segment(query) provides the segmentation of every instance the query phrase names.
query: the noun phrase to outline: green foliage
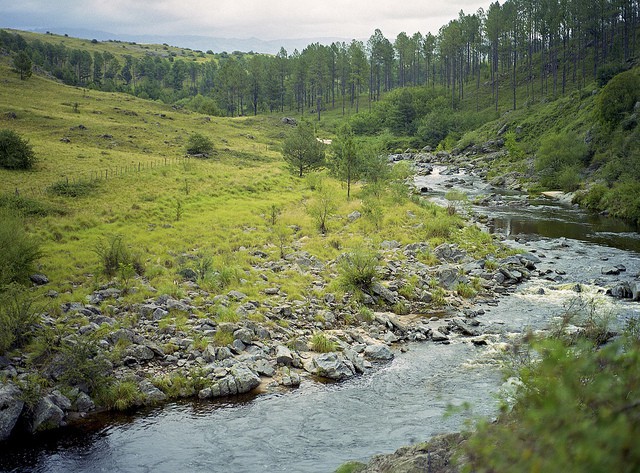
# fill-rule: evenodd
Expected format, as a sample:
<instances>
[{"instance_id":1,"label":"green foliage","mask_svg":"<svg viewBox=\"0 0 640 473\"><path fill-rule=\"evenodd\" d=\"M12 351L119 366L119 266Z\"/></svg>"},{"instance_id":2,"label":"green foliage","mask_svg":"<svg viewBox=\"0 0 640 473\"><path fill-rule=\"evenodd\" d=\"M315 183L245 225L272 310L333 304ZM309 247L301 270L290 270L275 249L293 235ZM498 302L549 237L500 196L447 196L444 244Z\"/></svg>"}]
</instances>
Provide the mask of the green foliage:
<instances>
[{"instance_id":1,"label":"green foliage","mask_svg":"<svg viewBox=\"0 0 640 473\"><path fill-rule=\"evenodd\" d=\"M640 448L636 441L640 433L640 417L638 412L640 385L640 340L635 336L625 336L597 350L591 342L581 339L569 346L560 340L548 339L534 342L533 347L540 356L537 362L524 364L519 373L520 381L516 391L515 404L510 412L506 405L499 423L482 423L466 444L465 451L469 461L466 471L482 472L509 471L607 471L632 472L640 465Z\"/></svg>"},{"instance_id":2,"label":"green foliage","mask_svg":"<svg viewBox=\"0 0 640 473\"><path fill-rule=\"evenodd\" d=\"M332 150L331 158L329 161L329 165L332 172L336 177L347 184L347 198L350 198L352 183L357 181L360 177L364 169L364 165L361 151L358 144L355 140L351 128L347 125L342 125L339 130L337 138L333 141L331 146Z\"/></svg>"},{"instance_id":3,"label":"green foliage","mask_svg":"<svg viewBox=\"0 0 640 473\"><path fill-rule=\"evenodd\" d=\"M10 212L16 213L25 217L42 217L50 215L63 215L66 213L64 209L57 207L52 204L35 199L26 197L13 193L6 193L4 194L0 194L0 210L5 209Z\"/></svg>"},{"instance_id":4,"label":"green foliage","mask_svg":"<svg viewBox=\"0 0 640 473\"><path fill-rule=\"evenodd\" d=\"M133 407L142 405L145 397L134 380L118 380L107 384L98 394L97 398L99 404L108 408L120 411L124 411Z\"/></svg>"},{"instance_id":5,"label":"green foliage","mask_svg":"<svg viewBox=\"0 0 640 473\"><path fill-rule=\"evenodd\" d=\"M612 127L621 122L625 114L632 112L636 102L640 101L640 75L634 70L630 70L619 74L612 78L608 83L601 91L596 100L596 108L598 116L604 123Z\"/></svg>"},{"instance_id":6,"label":"green foliage","mask_svg":"<svg viewBox=\"0 0 640 473\"><path fill-rule=\"evenodd\" d=\"M472 298L476 296L476 291L473 287L466 283L460 282L459 281L456 285L455 290L458 295L466 299Z\"/></svg>"},{"instance_id":7,"label":"green foliage","mask_svg":"<svg viewBox=\"0 0 640 473\"><path fill-rule=\"evenodd\" d=\"M26 51L19 51L14 57L12 62L15 73L16 71L20 76L20 80L25 80L32 76L32 68L33 64L29 55Z\"/></svg>"},{"instance_id":8,"label":"green foliage","mask_svg":"<svg viewBox=\"0 0 640 473\"><path fill-rule=\"evenodd\" d=\"M339 274L338 279L340 286L345 290L354 292L367 291L371 286L375 277L377 276L378 254L374 251L363 247L359 247L348 253L343 254L338 263L338 270Z\"/></svg>"},{"instance_id":9,"label":"green foliage","mask_svg":"<svg viewBox=\"0 0 640 473\"><path fill-rule=\"evenodd\" d=\"M288 133L283 143L282 153L285 161L288 165L290 169L300 177L306 172L319 168L324 164L325 154L325 145L317 140L310 125L302 121L292 131Z\"/></svg>"},{"instance_id":10,"label":"green foliage","mask_svg":"<svg viewBox=\"0 0 640 473\"><path fill-rule=\"evenodd\" d=\"M19 286L15 285L10 285L0 292L0 355L3 355L12 349L22 347L29 339L33 334L35 326L39 319L39 307L36 303L32 295Z\"/></svg>"},{"instance_id":11,"label":"green foliage","mask_svg":"<svg viewBox=\"0 0 640 473\"><path fill-rule=\"evenodd\" d=\"M358 473L364 471L367 465L360 462L354 461L350 461L343 464L335 470L335 473Z\"/></svg>"},{"instance_id":12,"label":"green foliage","mask_svg":"<svg viewBox=\"0 0 640 473\"><path fill-rule=\"evenodd\" d=\"M67 179L56 182L47 188L47 191L54 195L74 198L90 196L95 193L100 186L100 182L86 180L70 181Z\"/></svg>"},{"instance_id":13,"label":"green foliage","mask_svg":"<svg viewBox=\"0 0 640 473\"><path fill-rule=\"evenodd\" d=\"M101 241L96 246L94 251L99 257L102 271L106 276L111 277L117 275L121 268L125 268L132 267L136 274L141 275L144 273L144 267L139 258L131 252L122 235L115 235Z\"/></svg>"},{"instance_id":14,"label":"green foliage","mask_svg":"<svg viewBox=\"0 0 640 473\"><path fill-rule=\"evenodd\" d=\"M219 346L227 346L233 343L234 339L233 333L227 331L219 330L214 333L213 341L214 345Z\"/></svg>"},{"instance_id":15,"label":"green foliage","mask_svg":"<svg viewBox=\"0 0 640 473\"><path fill-rule=\"evenodd\" d=\"M310 343L311 350L317 352L322 353L326 353L336 351L338 347L337 343L333 342L329 338L325 333L321 332L315 332L311 338Z\"/></svg>"},{"instance_id":16,"label":"green foliage","mask_svg":"<svg viewBox=\"0 0 640 473\"><path fill-rule=\"evenodd\" d=\"M560 188L567 191L577 190L580 180L580 173L581 165L587 153L587 145L573 132L560 133L550 133L542 138L535 163L536 170L539 172L541 185L550 188Z\"/></svg>"},{"instance_id":17,"label":"green foliage","mask_svg":"<svg viewBox=\"0 0 640 473\"><path fill-rule=\"evenodd\" d=\"M332 195L328 189L321 189L306 207L307 212L311 217L320 233L325 234L328 232L328 221L335 213L337 209L337 205Z\"/></svg>"},{"instance_id":18,"label":"green foliage","mask_svg":"<svg viewBox=\"0 0 640 473\"><path fill-rule=\"evenodd\" d=\"M37 160L32 147L27 140L20 137L15 131L4 129L0 131L0 168L16 170L27 170L33 167Z\"/></svg>"},{"instance_id":19,"label":"green foliage","mask_svg":"<svg viewBox=\"0 0 640 473\"><path fill-rule=\"evenodd\" d=\"M72 335L64 338L58 353L53 362L57 370L63 373L59 380L70 386L86 386L90 392L97 392L105 386L108 382L108 376L110 369L110 365L106 357L100 351L96 340L85 336Z\"/></svg>"},{"instance_id":20,"label":"green foliage","mask_svg":"<svg viewBox=\"0 0 640 473\"><path fill-rule=\"evenodd\" d=\"M214 149L213 143L209 138L204 135L200 133L194 133L189 136L186 151L188 155L194 156L198 155L206 158L210 156Z\"/></svg>"},{"instance_id":21,"label":"green foliage","mask_svg":"<svg viewBox=\"0 0 640 473\"><path fill-rule=\"evenodd\" d=\"M0 208L0 220L2 223L0 226L0 291L3 286L13 282L24 283L28 281L29 275L33 272L35 263L42 255L39 243L26 233L24 226L21 219L11 212Z\"/></svg>"},{"instance_id":22,"label":"green foliage","mask_svg":"<svg viewBox=\"0 0 640 473\"><path fill-rule=\"evenodd\" d=\"M516 133L510 130L505 134L504 139L505 144L504 145L508 152L511 160L520 160L525 157L525 153L522 148L521 145L517 142Z\"/></svg>"}]
</instances>

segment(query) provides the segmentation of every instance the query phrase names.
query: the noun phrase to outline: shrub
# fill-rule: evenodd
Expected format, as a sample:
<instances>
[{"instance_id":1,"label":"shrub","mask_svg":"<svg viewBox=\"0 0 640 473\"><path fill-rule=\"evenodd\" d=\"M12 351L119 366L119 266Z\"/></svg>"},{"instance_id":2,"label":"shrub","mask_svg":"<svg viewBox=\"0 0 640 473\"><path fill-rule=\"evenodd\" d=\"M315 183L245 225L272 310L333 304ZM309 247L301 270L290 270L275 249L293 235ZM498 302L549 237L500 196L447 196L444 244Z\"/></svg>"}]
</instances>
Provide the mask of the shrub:
<instances>
[{"instance_id":1,"label":"shrub","mask_svg":"<svg viewBox=\"0 0 640 473\"><path fill-rule=\"evenodd\" d=\"M199 133L194 133L189 137L187 145L186 153L193 156L198 155L204 157L209 157L212 152L214 148L213 143L210 139L203 135Z\"/></svg>"},{"instance_id":2,"label":"shrub","mask_svg":"<svg viewBox=\"0 0 640 473\"><path fill-rule=\"evenodd\" d=\"M0 220L2 223L0 226L0 289L4 286L13 282L20 283L27 282L30 274L33 271L35 262L42 254L38 243L26 233L21 219L12 213L0 208Z\"/></svg>"},{"instance_id":3,"label":"shrub","mask_svg":"<svg viewBox=\"0 0 640 473\"><path fill-rule=\"evenodd\" d=\"M82 336L70 336L64 338L59 350L59 354L54 359L54 369L58 370L63 373L58 379L69 386L82 386L87 387L90 393L98 392L106 386L108 382L108 375L110 368L110 364L107 359L99 350L97 342L90 338Z\"/></svg>"},{"instance_id":4,"label":"shrub","mask_svg":"<svg viewBox=\"0 0 640 473\"><path fill-rule=\"evenodd\" d=\"M21 169L26 170L31 169L36 162L35 154L31 146L28 141L22 138L16 133L11 130L5 129L0 131L0 167L8 169Z\"/></svg>"},{"instance_id":5,"label":"shrub","mask_svg":"<svg viewBox=\"0 0 640 473\"><path fill-rule=\"evenodd\" d=\"M34 326L38 320L38 307L31 296L19 286L11 285L0 297L0 355L4 354L12 348L21 347L26 343L33 332Z\"/></svg>"},{"instance_id":6,"label":"shrub","mask_svg":"<svg viewBox=\"0 0 640 473\"><path fill-rule=\"evenodd\" d=\"M0 194L0 207L26 217L31 216L41 217L51 215L64 215L65 211L49 203L42 202L38 200L25 197L11 193L4 194Z\"/></svg>"},{"instance_id":7,"label":"shrub","mask_svg":"<svg viewBox=\"0 0 640 473\"><path fill-rule=\"evenodd\" d=\"M519 371L519 379L515 393L515 406L506 405L498 422L483 422L464 447L468 463L468 471L481 472L510 471L636 471L640 460L640 450L636 441L640 433L640 419L638 415L638 393L640 389L640 376L637 368L640 364L640 340L633 336L624 336L597 350L592 343L582 340L570 346L559 340L534 341L533 347L538 354L536 362L525 364Z\"/></svg>"},{"instance_id":8,"label":"shrub","mask_svg":"<svg viewBox=\"0 0 640 473\"><path fill-rule=\"evenodd\" d=\"M340 285L346 290L355 292L368 290L371 286L374 279L377 275L378 255L375 251L363 248L357 248L349 253L343 254L338 264L339 280Z\"/></svg>"},{"instance_id":9,"label":"shrub","mask_svg":"<svg viewBox=\"0 0 640 473\"><path fill-rule=\"evenodd\" d=\"M48 187L48 192L52 194L64 197L70 197L74 198L83 197L93 194L99 186L99 182L95 181L82 180L71 182L67 180L59 181Z\"/></svg>"},{"instance_id":10,"label":"shrub","mask_svg":"<svg viewBox=\"0 0 640 473\"><path fill-rule=\"evenodd\" d=\"M111 278L124 268L132 267L136 274L140 275L144 273L144 267L138 256L133 255L124 241L122 235L115 235L106 240L101 241L95 248L95 253L99 256L103 273Z\"/></svg>"},{"instance_id":11,"label":"shrub","mask_svg":"<svg viewBox=\"0 0 640 473\"><path fill-rule=\"evenodd\" d=\"M328 230L328 221L334 214L337 208L337 206L331 194L325 190L321 190L318 194L307 207L307 211L315 223L318 230L321 234L326 234Z\"/></svg>"},{"instance_id":12,"label":"shrub","mask_svg":"<svg viewBox=\"0 0 640 473\"><path fill-rule=\"evenodd\" d=\"M587 153L588 147L575 133L571 132L561 134L555 133L551 133L542 138L535 163L535 168L540 174L540 181L542 185L551 188L562 188L568 191L575 190L581 164ZM563 184L568 187L562 187Z\"/></svg>"},{"instance_id":13,"label":"shrub","mask_svg":"<svg viewBox=\"0 0 640 473\"><path fill-rule=\"evenodd\" d=\"M143 404L144 399L144 395L140 390L136 382L132 380L117 380L101 391L98 398L100 404L108 408L123 411L135 406Z\"/></svg>"},{"instance_id":14,"label":"shrub","mask_svg":"<svg viewBox=\"0 0 640 473\"><path fill-rule=\"evenodd\" d=\"M619 74L612 78L599 94L596 101L596 112L602 121L612 127L618 124L627 113L632 112L636 102L640 99L640 78L636 72L631 70Z\"/></svg>"},{"instance_id":15,"label":"shrub","mask_svg":"<svg viewBox=\"0 0 640 473\"><path fill-rule=\"evenodd\" d=\"M326 353L336 351L338 347L336 342L331 341L324 332L315 332L310 341L312 351L322 353Z\"/></svg>"}]
</instances>

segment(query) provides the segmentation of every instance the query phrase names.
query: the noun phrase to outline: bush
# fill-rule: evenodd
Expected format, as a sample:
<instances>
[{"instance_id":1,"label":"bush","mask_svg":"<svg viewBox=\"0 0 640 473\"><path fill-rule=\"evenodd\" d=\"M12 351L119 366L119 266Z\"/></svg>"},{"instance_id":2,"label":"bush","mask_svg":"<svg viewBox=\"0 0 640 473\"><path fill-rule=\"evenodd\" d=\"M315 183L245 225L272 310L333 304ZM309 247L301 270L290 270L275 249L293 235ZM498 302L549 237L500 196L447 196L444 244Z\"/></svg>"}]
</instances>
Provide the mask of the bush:
<instances>
[{"instance_id":1,"label":"bush","mask_svg":"<svg viewBox=\"0 0 640 473\"><path fill-rule=\"evenodd\" d=\"M466 444L467 470L477 472L516 471L627 472L636 471L640 462L640 447L637 442L640 435L640 420L638 394L640 390L640 342L636 333L619 338L598 350L591 342L581 341L576 344L568 345L559 340L536 341L533 346L540 357L536 363L525 363L520 370L513 407L507 406L498 422L482 423Z\"/></svg>"},{"instance_id":2,"label":"bush","mask_svg":"<svg viewBox=\"0 0 640 473\"><path fill-rule=\"evenodd\" d=\"M144 267L138 256L133 255L124 241L122 235L115 235L108 239L100 242L96 247L94 251L99 256L104 274L110 277L115 276L123 268L131 267L138 275L144 274Z\"/></svg>"},{"instance_id":3,"label":"bush","mask_svg":"<svg viewBox=\"0 0 640 473\"><path fill-rule=\"evenodd\" d=\"M97 189L100 184L96 181L83 180L71 182L64 180L53 184L47 188L49 193L64 197L72 197L70 198L84 197L93 194Z\"/></svg>"},{"instance_id":4,"label":"bush","mask_svg":"<svg viewBox=\"0 0 640 473\"><path fill-rule=\"evenodd\" d=\"M567 191L572 191L576 189L578 183L580 167L587 154L588 148L586 144L573 132L568 132L563 134L551 133L542 138L535 164L536 171L540 172L540 181L543 186L550 188L561 188Z\"/></svg>"},{"instance_id":5,"label":"bush","mask_svg":"<svg viewBox=\"0 0 640 473\"><path fill-rule=\"evenodd\" d=\"M193 133L189 138L186 151L187 155L199 155L203 157L209 157L213 151L214 148L213 143L210 139L203 135L199 133Z\"/></svg>"},{"instance_id":6,"label":"bush","mask_svg":"<svg viewBox=\"0 0 640 473\"><path fill-rule=\"evenodd\" d=\"M32 168L36 162L35 154L28 141L22 138L16 133L11 130L5 129L0 131L0 167L8 169L20 169L27 170Z\"/></svg>"},{"instance_id":7,"label":"bush","mask_svg":"<svg viewBox=\"0 0 640 473\"><path fill-rule=\"evenodd\" d=\"M612 127L618 124L626 114L632 112L636 102L640 99L640 78L636 72L631 70L619 74L612 78L599 94L596 103L596 112L602 121Z\"/></svg>"},{"instance_id":8,"label":"bush","mask_svg":"<svg viewBox=\"0 0 640 473\"><path fill-rule=\"evenodd\" d=\"M332 352L337 350L337 344L329 339L325 333L321 332L316 332L312 337L310 342L312 351L321 353L325 353Z\"/></svg>"},{"instance_id":9,"label":"bush","mask_svg":"<svg viewBox=\"0 0 640 473\"><path fill-rule=\"evenodd\" d=\"M38 319L38 308L34 303L34 299L19 286L11 285L0 297L0 355L4 355L10 349L23 346L28 340L32 333L34 326Z\"/></svg>"},{"instance_id":10,"label":"bush","mask_svg":"<svg viewBox=\"0 0 640 473\"><path fill-rule=\"evenodd\" d=\"M26 233L22 221L14 214L5 210L0 209L0 220L2 223L0 226L0 289L4 286L13 282L20 283L26 283L34 268L35 261L42 255L39 244Z\"/></svg>"},{"instance_id":11,"label":"bush","mask_svg":"<svg viewBox=\"0 0 640 473\"><path fill-rule=\"evenodd\" d=\"M371 286L374 279L377 275L378 255L374 251L362 248L357 248L351 252L343 255L338 263L339 279L339 283L345 290L355 292L368 290Z\"/></svg>"}]
</instances>

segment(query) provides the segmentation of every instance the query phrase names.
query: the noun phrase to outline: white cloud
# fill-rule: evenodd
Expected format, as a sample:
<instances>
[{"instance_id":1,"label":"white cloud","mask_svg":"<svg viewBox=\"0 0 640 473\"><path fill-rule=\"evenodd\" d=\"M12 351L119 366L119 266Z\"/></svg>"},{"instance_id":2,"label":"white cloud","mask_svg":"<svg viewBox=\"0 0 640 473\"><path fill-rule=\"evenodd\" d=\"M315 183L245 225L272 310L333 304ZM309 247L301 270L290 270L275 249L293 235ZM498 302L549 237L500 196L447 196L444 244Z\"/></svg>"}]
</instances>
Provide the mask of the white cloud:
<instances>
[{"instance_id":1,"label":"white cloud","mask_svg":"<svg viewBox=\"0 0 640 473\"><path fill-rule=\"evenodd\" d=\"M435 33L439 27L456 17L462 8L467 13L473 13L480 7L488 8L489 0L439 0L428 2L424 0L410 0L402 2L391 2L387 0L328 0L323 2L303 0L98 0L65 0L61 1L41 0L0 0L0 9L5 20L13 24L0 24L4 27L18 27L22 25L45 28L73 27L107 31L122 34L138 34L197 35L272 39L327 36L350 38L367 38L379 27L387 37L392 38L401 31L409 33L431 31Z\"/></svg>"}]
</instances>

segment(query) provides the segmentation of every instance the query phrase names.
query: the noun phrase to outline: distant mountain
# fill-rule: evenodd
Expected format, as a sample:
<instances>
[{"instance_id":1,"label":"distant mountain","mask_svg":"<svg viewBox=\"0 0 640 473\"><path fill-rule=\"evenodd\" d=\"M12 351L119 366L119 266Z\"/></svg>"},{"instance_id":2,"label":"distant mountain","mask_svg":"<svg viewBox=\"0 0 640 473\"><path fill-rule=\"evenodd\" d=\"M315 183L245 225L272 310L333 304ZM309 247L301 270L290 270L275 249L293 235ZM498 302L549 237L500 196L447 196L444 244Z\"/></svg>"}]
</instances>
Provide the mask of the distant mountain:
<instances>
[{"instance_id":1,"label":"distant mountain","mask_svg":"<svg viewBox=\"0 0 640 473\"><path fill-rule=\"evenodd\" d=\"M173 46L205 51L211 50L216 53L238 51L247 52L251 51L260 53L277 54L282 46L290 53L297 49L301 51L310 44L317 43L328 45L334 42L350 42L352 39L327 37L321 38L295 38L272 40L264 40L257 38L226 38L191 35L136 35L118 34L101 31L78 28L19 28L28 31L42 33L49 32L62 35L66 34L72 37L87 39L95 39L100 41L115 40L145 44L166 44Z\"/></svg>"}]
</instances>

